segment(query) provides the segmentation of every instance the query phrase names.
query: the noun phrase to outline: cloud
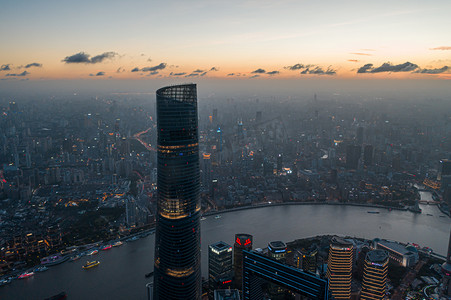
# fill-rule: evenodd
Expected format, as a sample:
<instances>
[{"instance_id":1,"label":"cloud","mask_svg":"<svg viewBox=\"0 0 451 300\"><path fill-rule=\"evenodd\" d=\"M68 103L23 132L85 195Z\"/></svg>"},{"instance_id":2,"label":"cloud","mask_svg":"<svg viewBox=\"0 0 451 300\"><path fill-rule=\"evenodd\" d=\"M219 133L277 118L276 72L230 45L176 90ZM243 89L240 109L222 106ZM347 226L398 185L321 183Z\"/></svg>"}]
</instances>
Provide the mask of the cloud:
<instances>
[{"instance_id":1,"label":"cloud","mask_svg":"<svg viewBox=\"0 0 451 300\"><path fill-rule=\"evenodd\" d=\"M430 74L438 74L443 73L451 69L447 66L445 66L441 68L431 69L420 69L413 73Z\"/></svg>"},{"instance_id":2,"label":"cloud","mask_svg":"<svg viewBox=\"0 0 451 300\"><path fill-rule=\"evenodd\" d=\"M387 62L376 68L373 68L373 64L367 64L362 67L358 69L357 73L371 73L390 72L408 72L413 71L419 68L418 65L408 62L402 63L404 64L392 65L391 63Z\"/></svg>"},{"instance_id":3,"label":"cloud","mask_svg":"<svg viewBox=\"0 0 451 300\"><path fill-rule=\"evenodd\" d=\"M355 55L368 56L372 56L372 54L358 52L354 53L349 53Z\"/></svg>"},{"instance_id":4,"label":"cloud","mask_svg":"<svg viewBox=\"0 0 451 300\"><path fill-rule=\"evenodd\" d=\"M105 74L105 72L101 71L97 73L96 76L104 76Z\"/></svg>"},{"instance_id":5,"label":"cloud","mask_svg":"<svg viewBox=\"0 0 451 300\"><path fill-rule=\"evenodd\" d=\"M236 74L234 73L231 73L227 74L227 76L234 76Z\"/></svg>"},{"instance_id":6,"label":"cloud","mask_svg":"<svg viewBox=\"0 0 451 300\"><path fill-rule=\"evenodd\" d=\"M119 54L112 52L105 52L99 55L93 56L95 57L90 58L90 55L84 52L80 52L78 53L70 56L66 56L62 61L66 63L66 64L73 63L77 63L94 64L103 62L106 59L110 59L114 57Z\"/></svg>"},{"instance_id":7,"label":"cloud","mask_svg":"<svg viewBox=\"0 0 451 300\"><path fill-rule=\"evenodd\" d=\"M7 71L11 70L10 65L11 64L3 64L5 65L1 65L0 70L1 71Z\"/></svg>"},{"instance_id":8,"label":"cloud","mask_svg":"<svg viewBox=\"0 0 451 300\"><path fill-rule=\"evenodd\" d=\"M300 73L300 74L304 74L321 75L336 75L336 70L331 69L333 68L328 67L328 68L325 72L321 67L317 66L313 68L307 68Z\"/></svg>"},{"instance_id":9,"label":"cloud","mask_svg":"<svg viewBox=\"0 0 451 300\"><path fill-rule=\"evenodd\" d=\"M204 76L208 73L206 71L202 73L201 72L200 76Z\"/></svg>"},{"instance_id":10,"label":"cloud","mask_svg":"<svg viewBox=\"0 0 451 300\"><path fill-rule=\"evenodd\" d=\"M42 64L38 63L29 63L31 64L27 64L25 67L25 68L36 67L42 67Z\"/></svg>"},{"instance_id":11,"label":"cloud","mask_svg":"<svg viewBox=\"0 0 451 300\"><path fill-rule=\"evenodd\" d=\"M16 77L22 77L27 75L31 73L28 73L30 72L24 71L21 73L16 74L14 73L10 73L5 75L5 76Z\"/></svg>"},{"instance_id":12,"label":"cloud","mask_svg":"<svg viewBox=\"0 0 451 300\"><path fill-rule=\"evenodd\" d=\"M196 70L195 70L191 73L202 73L206 71L199 69L198 69Z\"/></svg>"},{"instance_id":13,"label":"cloud","mask_svg":"<svg viewBox=\"0 0 451 300\"><path fill-rule=\"evenodd\" d=\"M185 72L175 73L171 72L170 75L173 76L182 76L188 74Z\"/></svg>"},{"instance_id":14,"label":"cloud","mask_svg":"<svg viewBox=\"0 0 451 300\"><path fill-rule=\"evenodd\" d=\"M147 72L148 71L153 71L162 70L166 68L167 66L167 64L165 63L159 63L161 64L151 67L146 67L141 69L141 71Z\"/></svg>"},{"instance_id":15,"label":"cloud","mask_svg":"<svg viewBox=\"0 0 451 300\"><path fill-rule=\"evenodd\" d=\"M353 62L359 62L359 60L352 59L348 59L348 61Z\"/></svg>"},{"instance_id":16,"label":"cloud","mask_svg":"<svg viewBox=\"0 0 451 300\"><path fill-rule=\"evenodd\" d=\"M152 62L152 59L150 58L147 59L148 62Z\"/></svg>"},{"instance_id":17,"label":"cloud","mask_svg":"<svg viewBox=\"0 0 451 300\"><path fill-rule=\"evenodd\" d=\"M305 68L305 67L307 67L302 64L296 63L298 64L296 64L292 66L287 66L283 68L287 69L292 70L297 70Z\"/></svg>"},{"instance_id":18,"label":"cloud","mask_svg":"<svg viewBox=\"0 0 451 300\"><path fill-rule=\"evenodd\" d=\"M268 72L265 74L272 75L276 75L280 74L280 72L275 70L275 71Z\"/></svg>"},{"instance_id":19,"label":"cloud","mask_svg":"<svg viewBox=\"0 0 451 300\"><path fill-rule=\"evenodd\" d=\"M360 67L357 71L357 73L367 73L368 71L368 70L372 69L373 65L374 64L365 64L364 66Z\"/></svg>"},{"instance_id":20,"label":"cloud","mask_svg":"<svg viewBox=\"0 0 451 300\"><path fill-rule=\"evenodd\" d=\"M208 71L219 71L219 69L215 67L213 67Z\"/></svg>"},{"instance_id":21,"label":"cloud","mask_svg":"<svg viewBox=\"0 0 451 300\"><path fill-rule=\"evenodd\" d=\"M259 75L254 75L252 76L248 78L256 78L261 76Z\"/></svg>"},{"instance_id":22,"label":"cloud","mask_svg":"<svg viewBox=\"0 0 451 300\"><path fill-rule=\"evenodd\" d=\"M199 76L199 73L192 73L190 74L184 76L186 77L194 77Z\"/></svg>"},{"instance_id":23,"label":"cloud","mask_svg":"<svg viewBox=\"0 0 451 300\"><path fill-rule=\"evenodd\" d=\"M263 74L267 72L263 69L259 68L260 69L257 69L251 72L253 74Z\"/></svg>"},{"instance_id":24,"label":"cloud","mask_svg":"<svg viewBox=\"0 0 451 300\"><path fill-rule=\"evenodd\" d=\"M119 67L116 71L116 73L120 73L125 72L125 69L121 67Z\"/></svg>"},{"instance_id":25,"label":"cloud","mask_svg":"<svg viewBox=\"0 0 451 300\"><path fill-rule=\"evenodd\" d=\"M430 48L430 50L451 50L451 46L439 46L441 47Z\"/></svg>"},{"instance_id":26,"label":"cloud","mask_svg":"<svg viewBox=\"0 0 451 300\"><path fill-rule=\"evenodd\" d=\"M150 75L155 75L159 73L158 71L154 71L150 72Z\"/></svg>"},{"instance_id":27,"label":"cloud","mask_svg":"<svg viewBox=\"0 0 451 300\"><path fill-rule=\"evenodd\" d=\"M132 69L131 72L138 72L141 70L137 67L136 67Z\"/></svg>"}]
</instances>

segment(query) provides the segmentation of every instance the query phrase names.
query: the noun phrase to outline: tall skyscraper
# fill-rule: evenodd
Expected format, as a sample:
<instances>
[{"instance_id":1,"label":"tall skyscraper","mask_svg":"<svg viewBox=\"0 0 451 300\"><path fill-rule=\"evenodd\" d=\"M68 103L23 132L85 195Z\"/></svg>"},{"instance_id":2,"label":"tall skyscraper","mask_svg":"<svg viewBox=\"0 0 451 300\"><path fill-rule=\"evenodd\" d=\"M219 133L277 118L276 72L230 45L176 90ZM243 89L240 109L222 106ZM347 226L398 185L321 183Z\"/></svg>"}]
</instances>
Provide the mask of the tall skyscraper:
<instances>
[{"instance_id":1,"label":"tall skyscraper","mask_svg":"<svg viewBox=\"0 0 451 300\"><path fill-rule=\"evenodd\" d=\"M155 246L154 299L201 299L200 238L200 198L199 193L200 187L199 162L197 96L195 83L161 88L156 92L157 104L158 154L157 158L158 168L157 180L158 192L157 215Z\"/></svg>"},{"instance_id":2,"label":"tall skyscraper","mask_svg":"<svg viewBox=\"0 0 451 300\"><path fill-rule=\"evenodd\" d=\"M358 167L359 162L361 154L361 146L357 145L348 145L346 149L346 167L349 169L357 169Z\"/></svg>"},{"instance_id":3,"label":"tall skyscraper","mask_svg":"<svg viewBox=\"0 0 451 300\"><path fill-rule=\"evenodd\" d=\"M243 259L243 249L248 251L252 250L252 235L242 233L235 235L235 240L233 252L233 261L234 259L233 265L235 273L235 285L237 289L242 289Z\"/></svg>"},{"instance_id":4,"label":"tall skyscraper","mask_svg":"<svg viewBox=\"0 0 451 300\"><path fill-rule=\"evenodd\" d=\"M327 277L329 280L329 289L336 300L337 299L350 299L351 289L352 264L353 262L353 245L341 238L337 237L333 237L330 245L328 262Z\"/></svg>"},{"instance_id":5,"label":"tall skyscraper","mask_svg":"<svg viewBox=\"0 0 451 300\"><path fill-rule=\"evenodd\" d=\"M383 250L374 250L367 253L366 258L364 264L364 271L362 287L361 298L359 299L366 300L381 300L385 299L386 293L386 288L388 268L389 256L387 252Z\"/></svg>"},{"instance_id":6,"label":"tall skyscraper","mask_svg":"<svg viewBox=\"0 0 451 300\"><path fill-rule=\"evenodd\" d=\"M210 299L213 299L213 291L219 289L226 289L231 287L232 283L233 272L232 263L232 246L224 242L220 241L213 244L209 245L208 256L209 265L208 267L209 271L209 275Z\"/></svg>"}]
</instances>

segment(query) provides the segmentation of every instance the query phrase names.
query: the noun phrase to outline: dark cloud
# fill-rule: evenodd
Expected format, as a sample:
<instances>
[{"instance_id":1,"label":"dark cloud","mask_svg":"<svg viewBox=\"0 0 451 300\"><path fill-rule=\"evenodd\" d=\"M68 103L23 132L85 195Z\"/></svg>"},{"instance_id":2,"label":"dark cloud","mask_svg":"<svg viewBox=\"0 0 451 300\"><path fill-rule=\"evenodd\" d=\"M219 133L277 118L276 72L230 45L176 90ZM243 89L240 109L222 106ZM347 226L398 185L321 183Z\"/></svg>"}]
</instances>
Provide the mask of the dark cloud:
<instances>
[{"instance_id":1,"label":"dark cloud","mask_svg":"<svg viewBox=\"0 0 451 300\"><path fill-rule=\"evenodd\" d=\"M194 77L199 76L199 73L192 73L190 74L184 76L186 77Z\"/></svg>"},{"instance_id":2,"label":"dark cloud","mask_svg":"<svg viewBox=\"0 0 451 300\"><path fill-rule=\"evenodd\" d=\"M21 73L16 74L14 73L10 73L5 75L5 76L16 77L22 77L27 75L31 73L28 73L30 72L24 71Z\"/></svg>"},{"instance_id":3,"label":"dark cloud","mask_svg":"<svg viewBox=\"0 0 451 300\"><path fill-rule=\"evenodd\" d=\"M256 78L261 76L259 75L254 75L252 76L248 78Z\"/></svg>"},{"instance_id":4,"label":"dark cloud","mask_svg":"<svg viewBox=\"0 0 451 300\"><path fill-rule=\"evenodd\" d=\"M336 75L336 70L331 69L329 66L325 72L321 67L317 66L313 68L307 68L300 73L300 74L304 74L321 75Z\"/></svg>"},{"instance_id":5,"label":"dark cloud","mask_svg":"<svg viewBox=\"0 0 451 300\"><path fill-rule=\"evenodd\" d=\"M287 69L292 70L297 70L305 68L306 67L302 64L296 63L298 64L296 64L292 66L287 66L283 68Z\"/></svg>"},{"instance_id":6,"label":"dark cloud","mask_svg":"<svg viewBox=\"0 0 451 300\"><path fill-rule=\"evenodd\" d=\"M227 76L234 76L236 74L234 73L231 73L227 74Z\"/></svg>"},{"instance_id":7,"label":"dark cloud","mask_svg":"<svg viewBox=\"0 0 451 300\"><path fill-rule=\"evenodd\" d=\"M253 74L263 74L267 72L263 69L260 68L251 72Z\"/></svg>"},{"instance_id":8,"label":"dark cloud","mask_svg":"<svg viewBox=\"0 0 451 300\"><path fill-rule=\"evenodd\" d=\"M171 72L170 75L173 76L182 76L188 74L185 72L175 73Z\"/></svg>"},{"instance_id":9,"label":"dark cloud","mask_svg":"<svg viewBox=\"0 0 451 300\"><path fill-rule=\"evenodd\" d=\"M430 74L438 74L443 73L451 69L447 66L445 66L441 68L431 69L421 69L416 71L415 73Z\"/></svg>"},{"instance_id":10,"label":"dark cloud","mask_svg":"<svg viewBox=\"0 0 451 300\"><path fill-rule=\"evenodd\" d=\"M206 71L202 73L201 72L200 76L204 76L208 73Z\"/></svg>"},{"instance_id":11,"label":"dark cloud","mask_svg":"<svg viewBox=\"0 0 451 300\"><path fill-rule=\"evenodd\" d=\"M7 71L11 70L10 65L11 64L3 64L5 65L1 65L0 70L1 71Z\"/></svg>"},{"instance_id":12,"label":"dark cloud","mask_svg":"<svg viewBox=\"0 0 451 300\"><path fill-rule=\"evenodd\" d=\"M392 65L391 63L387 62L376 68L373 68L373 64L367 64L362 67L358 69L357 73L371 73L390 72L410 72L415 70L419 68L418 65L408 62L402 63L404 64Z\"/></svg>"},{"instance_id":13,"label":"dark cloud","mask_svg":"<svg viewBox=\"0 0 451 300\"><path fill-rule=\"evenodd\" d=\"M105 72L101 71L97 73L96 76L104 76L105 74Z\"/></svg>"},{"instance_id":14,"label":"dark cloud","mask_svg":"<svg viewBox=\"0 0 451 300\"><path fill-rule=\"evenodd\" d=\"M116 56L118 54L114 52L106 52L102 54L94 56L95 57L90 58L90 55L84 52L80 52L78 53L70 56L66 56L62 61L66 63L77 63L94 64L102 62L106 59L110 59Z\"/></svg>"},{"instance_id":15,"label":"dark cloud","mask_svg":"<svg viewBox=\"0 0 451 300\"><path fill-rule=\"evenodd\" d=\"M27 64L25 67L25 68L36 67L42 67L42 64L38 63L29 63L31 64Z\"/></svg>"},{"instance_id":16,"label":"dark cloud","mask_svg":"<svg viewBox=\"0 0 451 300\"><path fill-rule=\"evenodd\" d=\"M275 71L268 72L265 74L272 75L276 75L280 74L280 72L275 70Z\"/></svg>"},{"instance_id":17,"label":"dark cloud","mask_svg":"<svg viewBox=\"0 0 451 300\"><path fill-rule=\"evenodd\" d=\"M105 53L92 57L91 62L92 64L99 63L105 60L106 59L110 59L116 56L118 54L114 52L105 52Z\"/></svg>"},{"instance_id":18,"label":"dark cloud","mask_svg":"<svg viewBox=\"0 0 451 300\"><path fill-rule=\"evenodd\" d=\"M439 46L441 47L431 48L429 49L431 50L451 50L451 47L449 46Z\"/></svg>"},{"instance_id":19,"label":"dark cloud","mask_svg":"<svg viewBox=\"0 0 451 300\"><path fill-rule=\"evenodd\" d=\"M159 63L161 64L151 67L146 67L141 69L141 71L147 72L148 71L153 71L162 70L166 68L167 66L167 64L165 63Z\"/></svg>"},{"instance_id":20,"label":"dark cloud","mask_svg":"<svg viewBox=\"0 0 451 300\"><path fill-rule=\"evenodd\" d=\"M372 54L358 52L356 53L349 53L355 55L368 56L372 56Z\"/></svg>"},{"instance_id":21,"label":"dark cloud","mask_svg":"<svg viewBox=\"0 0 451 300\"><path fill-rule=\"evenodd\" d=\"M125 69L121 67L119 67L116 72L116 73L120 73L125 72Z\"/></svg>"},{"instance_id":22,"label":"dark cloud","mask_svg":"<svg viewBox=\"0 0 451 300\"><path fill-rule=\"evenodd\" d=\"M357 71L357 73L367 73L371 68L372 70L373 64L365 64L364 66L360 67Z\"/></svg>"},{"instance_id":23,"label":"dark cloud","mask_svg":"<svg viewBox=\"0 0 451 300\"><path fill-rule=\"evenodd\" d=\"M132 69L131 72L138 72L141 70L137 67L136 67Z\"/></svg>"},{"instance_id":24,"label":"dark cloud","mask_svg":"<svg viewBox=\"0 0 451 300\"><path fill-rule=\"evenodd\" d=\"M205 72L205 70L198 69L196 70L195 70L191 73L201 73Z\"/></svg>"},{"instance_id":25,"label":"dark cloud","mask_svg":"<svg viewBox=\"0 0 451 300\"><path fill-rule=\"evenodd\" d=\"M212 71L219 71L219 69L215 67L213 67L209 70Z\"/></svg>"},{"instance_id":26,"label":"dark cloud","mask_svg":"<svg viewBox=\"0 0 451 300\"><path fill-rule=\"evenodd\" d=\"M158 71L154 71L150 72L150 75L155 75L159 73Z\"/></svg>"}]
</instances>

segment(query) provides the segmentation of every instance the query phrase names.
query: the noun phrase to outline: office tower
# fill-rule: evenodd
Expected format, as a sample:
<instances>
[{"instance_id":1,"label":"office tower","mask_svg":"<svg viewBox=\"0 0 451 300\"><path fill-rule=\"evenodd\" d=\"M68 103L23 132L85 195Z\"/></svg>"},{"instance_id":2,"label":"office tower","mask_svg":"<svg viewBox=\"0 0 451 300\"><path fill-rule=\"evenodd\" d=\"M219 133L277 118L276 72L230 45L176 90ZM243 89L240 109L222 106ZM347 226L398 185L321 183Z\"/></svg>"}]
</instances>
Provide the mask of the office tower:
<instances>
[{"instance_id":1,"label":"office tower","mask_svg":"<svg viewBox=\"0 0 451 300\"><path fill-rule=\"evenodd\" d=\"M318 250L316 247L308 250L303 250L297 251L296 256L296 266L304 271L313 272L311 273L316 273L317 266L317 262Z\"/></svg>"},{"instance_id":2,"label":"office tower","mask_svg":"<svg viewBox=\"0 0 451 300\"><path fill-rule=\"evenodd\" d=\"M235 235L235 240L233 252L233 266L235 273L234 279L236 288L242 290L242 276L243 254L243 250L252 250L252 239L253 239L252 235L242 233Z\"/></svg>"},{"instance_id":3,"label":"office tower","mask_svg":"<svg viewBox=\"0 0 451 300\"><path fill-rule=\"evenodd\" d=\"M261 111L257 111L256 114L256 122L259 123L262 121L262 113Z\"/></svg>"},{"instance_id":4,"label":"office tower","mask_svg":"<svg viewBox=\"0 0 451 300\"><path fill-rule=\"evenodd\" d=\"M440 160L440 165L439 172L437 178L440 181L442 190L445 191L447 187L451 185L451 160L447 159L444 159Z\"/></svg>"},{"instance_id":5,"label":"office tower","mask_svg":"<svg viewBox=\"0 0 451 300\"><path fill-rule=\"evenodd\" d=\"M308 298L309 299L329 299L327 280L322 279L310 273L304 272L298 269L252 251L251 252L244 250L243 253L243 300L258 300L263 299L264 291L268 288L268 283L275 284L284 289Z\"/></svg>"},{"instance_id":6,"label":"office tower","mask_svg":"<svg viewBox=\"0 0 451 300\"><path fill-rule=\"evenodd\" d=\"M268 256L278 261L284 262L285 264L286 260L286 257L287 247L285 243L281 241L273 241L268 244Z\"/></svg>"},{"instance_id":7,"label":"office tower","mask_svg":"<svg viewBox=\"0 0 451 300\"><path fill-rule=\"evenodd\" d=\"M364 150L363 158L365 167L366 166L371 166L373 162L373 146L371 145L365 145Z\"/></svg>"},{"instance_id":8,"label":"office tower","mask_svg":"<svg viewBox=\"0 0 451 300\"><path fill-rule=\"evenodd\" d=\"M231 246L224 242L220 241L213 244L209 245L208 256L209 266L208 264L210 295L210 299L213 299L213 291L219 289L226 289L231 287L232 283L233 272L232 263L232 246Z\"/></svg>"},{"instance_id":9,"label":"office tower","mask_svg":"<svg viewBox=\"0 0 451 300\"><path fill-rule=\"evenodd\" d=\"M336 300L337 299L350 299L351 287L352 266L353 254L353 247L352 243L348 242L341 238L337 237L333 237L330 245L328 262L327 277L329 280L329 289Z\"/></svg>"},{"instance_id":10,"label":"office tower","mask_svg":"<svg viewBox=\"0 0 451 300\"><path fill-rule=\"evenodd\" d=\"M282 263L286 263L286 257L287 247L285 243L281 241L273 241L268 244L268 256L273 259ZM276 284L272 283L268 285L268 294L271 299L285 299L284 295L285 291L282 287Z\"/></svg>"},{"instance_id":11,"label":"office tower","mask_svg":"<svg viewBox=\"0 0 451 300\"><path fill-rule=\"evenodd\" d=\"M442 264L442 271L443 275L442 282L442 295L449 297L451 296L451 231L450 233L450 237L449 241L447 257L446 262Z\"/></svg>"},{"instance_id":12,"label":"office tower","mask_svg":"<svg viewBox=\"0 0 451 300\"><path fill-rule=\"evenodd\" d=\"M383 250L374 250L367 253L364 264L364 273L363 277L361 297L360 299L365 300L381 300L385 299L387 278L389 257L387 252Z\"/></svg>"},{"instance_id":13,"label":"office tower","mask_svg":"<svg viewBox=\"0 0 451 300\"><path fill-rule=\"evenodd\" d=\"M157 161L158 169L157 178L158 194L156 219L154 289L155 300L166 299L201 299L200 238L200 199L199 192L200 186L199 165L197 100L195 83L161 88L156 92L157 100L157 110L158 150Z\"/></svg>"},{"instance_id":14,"label":"office tower","mask_svg":"<svg viewBox=\"0 0 451 300\"><path fill-rule=\"evenodd\" d=\"M363 143L364 133L364 129L363 127L359 127L357 128L356 137L356 141L358 145L362 145Z\"/></svg>"},{"instance_id":15,"label":"office tower","mask_svg":"<svg viewBox=\"0 0 451 300\"><path fill-rule=\"evenodd\" d=\"M277 166L277 172L281 172L282 171L283 163L283 156L282 154L278 154L277 158L277 162L275 163L277 163L276 168Z\"/></svg>"},{"instance_id":16,"label":"office tower","mask_svg":"<svg viewBox=\"0 0 451 300\"><path fill-rule=\"evenodd\" d=\"M210 191L211 183L212 183L211 162L211 154L209 153L203 153L202 158L202 185L204 190Z\"/></svg>"},{"instance_id":17,"label":"office tower","mask_svg":"<svg viewBox=\"0 0 451 300\"><path fill-rule=\"evenodd\" d=\"M357 145L348 145L346 149L346 165L347 169L357 169L358 167L360 157L361 153L361 147Z\"/></svg>"}]
</instances>

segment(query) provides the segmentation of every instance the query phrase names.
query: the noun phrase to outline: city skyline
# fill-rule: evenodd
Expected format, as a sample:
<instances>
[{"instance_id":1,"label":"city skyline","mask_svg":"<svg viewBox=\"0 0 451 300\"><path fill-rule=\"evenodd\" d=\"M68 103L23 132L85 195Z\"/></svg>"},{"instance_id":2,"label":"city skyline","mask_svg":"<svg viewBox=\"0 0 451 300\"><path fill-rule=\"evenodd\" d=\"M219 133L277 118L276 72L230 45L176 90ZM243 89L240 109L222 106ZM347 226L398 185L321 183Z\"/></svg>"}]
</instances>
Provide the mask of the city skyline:
<instances>
[{"instance_id":1,"label":"city skyline","mask_svg":"<svg viewBox=\"0 0 451 300\"><path fill-rule=\"evenodd\" d=\"M450 79L451 45L447 29L451 26L447 13L451 8L451 4L445 1L424 2L420 1L379 2L372 4L353 1L320 3L301 1L239 1L223 3L199 0L188 4L178 1L157 4L138 1L130 3L98 1L94 3L80 2L74 3L46 1L4 4L0 16L4 25L0 31L6 42L0 55L0 78L7 81L18 79L43 80L66 79L127 79L246 78L298 79L316 77L359 79L388 78L421 79Z\"/></svg>"}]
</instances>

